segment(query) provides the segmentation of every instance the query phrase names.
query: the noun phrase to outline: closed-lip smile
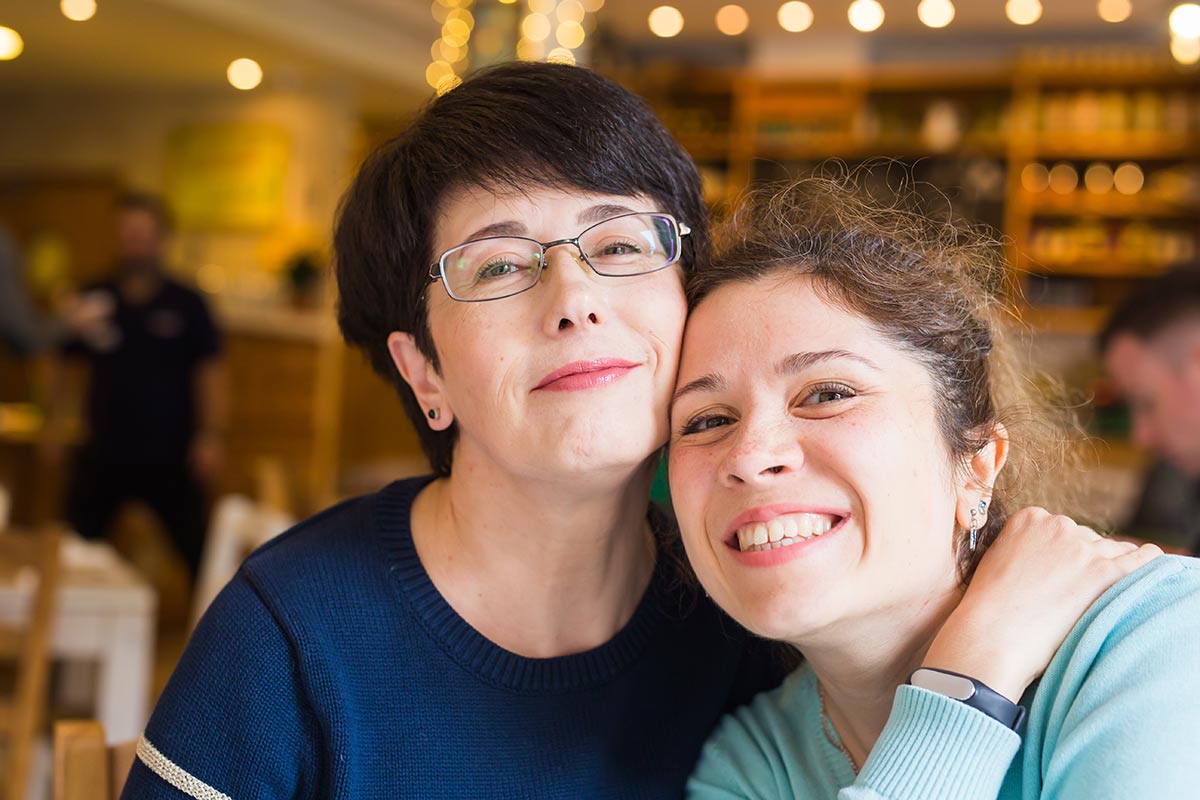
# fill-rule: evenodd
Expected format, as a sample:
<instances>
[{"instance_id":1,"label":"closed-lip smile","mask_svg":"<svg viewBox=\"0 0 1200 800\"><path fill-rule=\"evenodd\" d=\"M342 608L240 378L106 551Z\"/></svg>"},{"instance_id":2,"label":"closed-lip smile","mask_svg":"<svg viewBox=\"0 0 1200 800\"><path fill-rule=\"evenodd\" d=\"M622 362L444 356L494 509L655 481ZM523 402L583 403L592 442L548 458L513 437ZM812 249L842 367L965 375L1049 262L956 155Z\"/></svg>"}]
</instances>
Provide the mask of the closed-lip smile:
<instances>
[{"instance_id":1,"label":"closed-lip smile","mask_svg":"<svg viewBox=\"0 0 1200 800\"><path fill-rule=\"evenodd\" d=\"M633 362L617 358L599 358L571 362L549 373L534 387L533 391L543 390L558 391L571 391L594 388L609 384L623 377L639 365Z\"/></svg>"}]
</instances>

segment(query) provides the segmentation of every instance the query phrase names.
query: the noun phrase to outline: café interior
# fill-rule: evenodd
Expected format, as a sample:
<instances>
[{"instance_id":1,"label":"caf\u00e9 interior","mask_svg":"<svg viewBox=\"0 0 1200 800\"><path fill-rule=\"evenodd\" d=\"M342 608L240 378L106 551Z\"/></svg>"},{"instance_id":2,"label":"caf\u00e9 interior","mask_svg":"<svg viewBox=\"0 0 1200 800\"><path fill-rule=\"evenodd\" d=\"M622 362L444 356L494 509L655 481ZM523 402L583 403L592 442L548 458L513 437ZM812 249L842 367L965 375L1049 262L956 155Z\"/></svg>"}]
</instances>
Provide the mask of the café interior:
<instances>
[{"instance_id":1,"label":"caf\u00e9 interior","mask_svg":"<svg viewBox=\"0 0 1200 800\"><path fill-rule=\"evenodd\" d=\"M1085 479L1074 515L1098 528L1126 532L1162 463L1133 439L1130 413L1106 377L1095 339L1112 307L1147 279L1198 259L1200 219L1200 6L1169 0L738 0L361 0L41 0L0 6L0 242L0 408L0 621L21 635L1 638L12 693L0 779L6 797L58 797L55 722L80 719L100 723L108 747L136 739L200 615L246 554L293 524L337 502L429 469L393 387L342 341L335 315L331 233L341 197L366 154L401 130L424 105L483 67L514 59L558 61L595 69L644 97L697 163L713 220L720 221L751 186L832 168L862 170L868 182L908 181L961 218L991 226L1006 242L1013 307L1027 353L1082 419ZM122 215L130 196L159 198L170 218L161 261L171 278L199 292L211 314L224 366L213 433L220 440L205 484L207 523L193 576L155 509L140 501L120 504L99 537L81 537L67 511L74 460L89 435L89 363L70 356L61 330L105 309L88 306L88 288L106 279L123 254ZM35 347L11 332L3 317L17 307L58 332ZM1137 535L1189 553L1192 533L1163 524L1137 528Z\"/></svg>"}]
</instances>

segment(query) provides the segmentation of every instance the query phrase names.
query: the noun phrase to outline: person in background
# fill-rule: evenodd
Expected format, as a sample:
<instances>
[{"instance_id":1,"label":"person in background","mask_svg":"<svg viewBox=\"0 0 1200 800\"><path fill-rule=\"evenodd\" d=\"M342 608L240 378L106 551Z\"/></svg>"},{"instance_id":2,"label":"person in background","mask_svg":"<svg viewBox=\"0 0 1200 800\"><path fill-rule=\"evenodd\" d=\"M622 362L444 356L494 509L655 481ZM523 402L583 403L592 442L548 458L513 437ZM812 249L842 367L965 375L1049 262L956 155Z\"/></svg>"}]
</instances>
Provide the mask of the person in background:
<instances>
[{"instance_id":1,"label":"person in background","mask_svg":"<svg viewBox=\"0 0 1200 800\"><path fill-rule=\"evenodd\" d=\"M557 64L515 63L480 71L429 104L406 129L367 158L343 202L335 233L340 329L396 389L434 474L401 481L323 512L281 535L249 557L204 615L148 724L124 795L130 798L229 797L244 798L678 798L704 740L721 714L778 680L782 670L687 579L674 528L647 500L663 444L685 316L684 272L709 266L709 230L696 166L640 98L589 70ZM1059 566L1050 582L1017 566L978 593L1048 599L1078 581L1079 549L1050 547L1036 556ZM985 630L987 640L1008 643L1010 659L1035 672L1046 664L1038 649L1024 647L1030 620L1015 616ZM961 660L983 637L970 605L938 637ZM1005 532L1019 539L1042 530L1034 523ZM1088 534L1077 530L1064 538L1087 549ZM379 418L380 428L406 422Z\"/></svg>"},{"instance_id":2,"label":"person in background","mask_svg":"<svg viewBox=\"0 0 1200 800\"><path fill-rule=\"evenodd\" d=\"M734 619L759 635L793 645L805 661L784 682L725 719L707 745L688 787L691 798L931 798L1028 800L1195 796L1195 732L1200 729L1200 697L1189 688L1200 668L1200 561L1163 555L1160 548L1092 536L1094 586L1025 605L1029 597L982 603L983 631L1034 610L1026 644L1040 643L1050 664L1041 675L1011 670L1011 651L1002 646L967 669L950 667L934 635L993 573L992 555L1015 546L1035 559L1023 567L1050 585L1065 562L1046 553L1057 534L1050 525L1039 539L994 538L1012 512L1032 499L1053 500L1053 479L1077 479L1062 468L1071 426L1054 416L1005 338L1004 266L999 244L971 229L914 212L865 200L847 179L812 179L764 192L740 214L728 248L688 284L689 315L671 415L670 485L687 554L706 590ZM962 744L929 758L928 738ZM899 730L912 716L929 721L920 730Z\"/></svg>"},{"instance_id":3,"label":"person in background","mask_svg":"<svg viewBox=\"0 0 1200 800\"><path fill-rule=\"evenodd\" d=\"M84 538L103 537L118 510L128 501L143 501L160 519L194 578L198 569L207 525L208 489L220 466L226 422L226 391L221 337L202 295L167 275L162 258L171 226L167 211L159 198L145 194L128 194L119 200L119 257L110 279L84 288L79 301L99 310L62 349L65 357L86 362L89 372L85 411L86 437L76 456L66 496L66 517Z\"/></svg>"},{"instance_id":4,"label":"person in background","mask_svg":"<svg viewBox=\"0 0 1200 800\"><path fill-rule=\"evenodd\" d=\"M1132 420L1132 436L1134 443L1157 454L1166 462L1150 469L1140 502L1127 528L1136 535L1163 536L1183 543L1195 554L1200 554L1200 267L1179 268L1145 283L1114 310L1098 340L1107 373L1128 404Z\"/></svg>"}]
</instances>

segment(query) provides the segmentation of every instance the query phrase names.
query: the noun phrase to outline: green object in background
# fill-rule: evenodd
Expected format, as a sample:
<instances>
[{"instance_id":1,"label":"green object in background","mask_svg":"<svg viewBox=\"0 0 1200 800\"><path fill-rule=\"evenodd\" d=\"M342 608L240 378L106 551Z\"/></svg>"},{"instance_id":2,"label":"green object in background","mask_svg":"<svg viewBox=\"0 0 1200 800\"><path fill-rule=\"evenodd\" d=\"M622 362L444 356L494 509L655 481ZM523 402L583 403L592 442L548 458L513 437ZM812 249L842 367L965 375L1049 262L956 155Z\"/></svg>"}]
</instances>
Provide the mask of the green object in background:
<instances>
[{"instance_id":1,"label":"green object in background","mask_svg":"<svg viewBox=\"0 0 1200 800\"><path fill-rule=\"evenodd\" d=\"M651 500L664 508L673 511L668 481L667 458L666 450L664 447L651 487Z\"/></svg>"}]
</instances>

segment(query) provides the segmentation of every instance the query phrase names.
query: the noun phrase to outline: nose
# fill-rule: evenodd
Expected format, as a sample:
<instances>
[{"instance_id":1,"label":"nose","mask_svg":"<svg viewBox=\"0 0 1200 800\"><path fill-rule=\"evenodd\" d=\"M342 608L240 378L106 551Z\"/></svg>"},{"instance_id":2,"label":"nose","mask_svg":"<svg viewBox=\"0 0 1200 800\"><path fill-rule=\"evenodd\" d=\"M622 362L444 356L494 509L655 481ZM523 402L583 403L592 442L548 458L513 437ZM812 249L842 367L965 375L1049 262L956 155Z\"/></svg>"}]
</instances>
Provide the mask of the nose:
<instances>
[{"instance_id":1,"label":"nose","mask_svg":"<svg viewBox=\"0 0 1200 800\"><path fill-rule=\"evenodd\" d=\"M728 487L744 485L766 485L773 480L787 475L799 469L803 462L803 454L798 442L782 421L757 420L751 417L744 417L739 424L739 429L732 438L721 467L722 482Z\"/></svg>"},{"instance_id":2,"label":"nose","mask_svg":"<svg viewBox=\"0 0 1200 800\"><path fill-rule=\"evenodd\" d=\"M547 334L598 325L608 318L601 291L595 279L595 274L583 260L580 250L572 243L560 243L546 250L546 261L541 279L546 291L548 306L544 324Z\"/></svg>"}]
</instances>

